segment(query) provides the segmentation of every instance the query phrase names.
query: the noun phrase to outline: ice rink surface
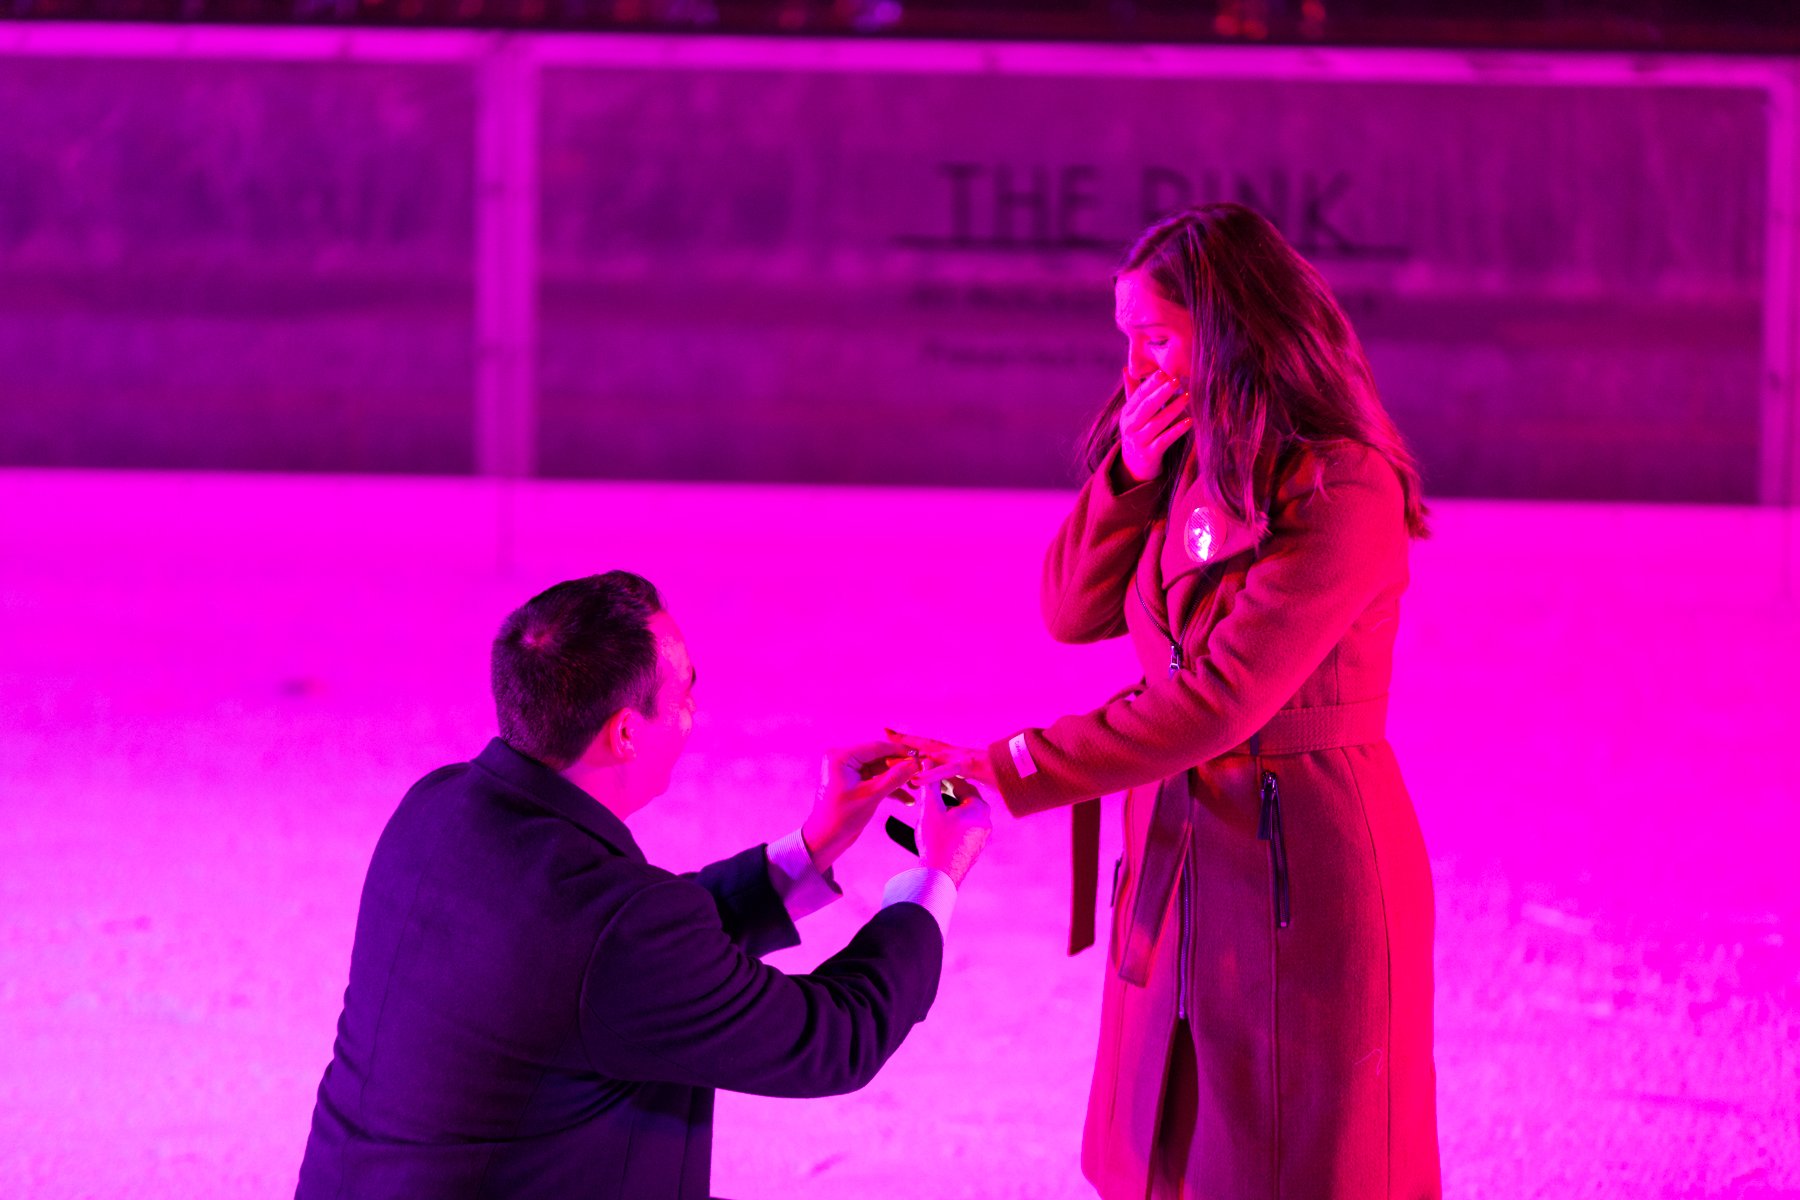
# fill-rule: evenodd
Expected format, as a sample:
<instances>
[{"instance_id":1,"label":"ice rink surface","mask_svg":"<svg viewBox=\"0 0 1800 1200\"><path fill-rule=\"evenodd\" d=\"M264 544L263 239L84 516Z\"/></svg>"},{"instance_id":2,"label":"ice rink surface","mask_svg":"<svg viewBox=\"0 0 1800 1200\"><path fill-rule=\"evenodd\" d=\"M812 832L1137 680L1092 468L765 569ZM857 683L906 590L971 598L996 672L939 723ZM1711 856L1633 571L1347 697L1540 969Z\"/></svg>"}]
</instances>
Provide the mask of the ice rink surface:
<instances>
[{"instance_id":1,"label":"ice rink surface","mask_svg":"<svg viewBox=\"0 0 1800 1200\"><path fill-rule=\"evenodd\" d=\"M672 792L632 821L652 860L683 870L794 828L809 802L819 750L893 726L979 742L1095 704L1137 676L1120 644L1070 649L1050 643L1035 615L1040 552L1069 500L1066 494L0 471L0 1196L237 1198L290 1195L341 997L360 881L381 824L415 777L476 753L493 731L485 680L486 645L504 612L556 579L622 566L650 575L686 631L700 674L701 720ZM1434 539L1415 546L1389 725L1432 852L1437 894L1437 1063L1446 1194L1460 1198L1800 1197L1800 644L1794 515L1772 510L1440 502ZM1052 814L998 826L959 903L938 1004L876 1083L856 1096L808 1102L721 1095L713 1186L727 1197L1046 1200L1090 1195L1076 1165L1103 956L1064 957L1068 822ZM772 960L801 971L842 945L906 857L873 832L838 867L849 895L802 926L805 944Z\"/></svg>"}]
</instances>

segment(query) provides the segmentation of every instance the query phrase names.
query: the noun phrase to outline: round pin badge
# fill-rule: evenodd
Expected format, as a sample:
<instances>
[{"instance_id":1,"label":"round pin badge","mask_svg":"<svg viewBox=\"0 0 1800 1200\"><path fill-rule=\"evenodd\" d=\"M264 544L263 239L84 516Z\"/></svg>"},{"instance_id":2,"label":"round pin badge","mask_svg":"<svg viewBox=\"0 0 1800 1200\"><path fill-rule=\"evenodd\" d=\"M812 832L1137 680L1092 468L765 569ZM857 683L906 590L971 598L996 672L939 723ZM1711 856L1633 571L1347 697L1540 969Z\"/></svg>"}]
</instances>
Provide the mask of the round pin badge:
<instances>
[{"instance_id":1,"label":"round pin badge","mask_svg":"<svg viewBox=\"0 0 1800 1200\"><path fill-rule=\"evenodd\" d=\"M1215 524L1209 508L1202 506L1193 510L1185 525L1183 542L1187 555L1192 561L1202 564L1209 562L1217 547Z\"/></svg>"}]
</instances>

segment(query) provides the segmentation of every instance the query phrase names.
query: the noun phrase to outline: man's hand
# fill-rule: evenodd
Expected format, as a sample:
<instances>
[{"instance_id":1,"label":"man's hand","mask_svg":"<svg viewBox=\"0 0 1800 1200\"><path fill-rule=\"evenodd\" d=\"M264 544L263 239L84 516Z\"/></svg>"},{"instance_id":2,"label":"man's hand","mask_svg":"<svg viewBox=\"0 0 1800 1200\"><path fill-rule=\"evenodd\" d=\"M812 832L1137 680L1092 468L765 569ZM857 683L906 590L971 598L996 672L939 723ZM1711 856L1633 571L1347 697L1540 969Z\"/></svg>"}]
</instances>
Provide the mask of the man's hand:
<instances>
[{"instance_id":1,"label":"man's hand","mask_svg":"<svg viewBox=\"0 0 1800 1200\"><path fill-rule=\"evenodd\" d=\"M990 808L980 792L967 779L955 778L949 781L952 791L962 802L954 807L948 807L936 788L928 789L921 802L922 812L918 833L921 864L945 872L959 888L985 846L992 828Z\"/></svg>"},{"instance_id":2,"label":"man's hand","mask_svg":"<svg viewBox=\"0 0 1800 1200\"><path fill-rule=\"evenodd\" d=\"M984 749L963 747L929 738L901 733L888 728L885 733L902 749L916 752L925 760L927 768L940 778L948 774L954 774L993 788L998 786L992 766Z\"/></svg>"},{"instance_id":3,"label":"man's hand","mask_svg":"<svg viewBox=\"0 0 1800 1200\"><path fill-rule=\"evenodd\" d=\"M815 869L823 873L857 840L874 814L881 800L901 790L918 774L921 764L919 757L905 747L891 742L877 742L828 753L823 764L821 789L812 810L800 830Z\"/></svg>"}]
</instances>

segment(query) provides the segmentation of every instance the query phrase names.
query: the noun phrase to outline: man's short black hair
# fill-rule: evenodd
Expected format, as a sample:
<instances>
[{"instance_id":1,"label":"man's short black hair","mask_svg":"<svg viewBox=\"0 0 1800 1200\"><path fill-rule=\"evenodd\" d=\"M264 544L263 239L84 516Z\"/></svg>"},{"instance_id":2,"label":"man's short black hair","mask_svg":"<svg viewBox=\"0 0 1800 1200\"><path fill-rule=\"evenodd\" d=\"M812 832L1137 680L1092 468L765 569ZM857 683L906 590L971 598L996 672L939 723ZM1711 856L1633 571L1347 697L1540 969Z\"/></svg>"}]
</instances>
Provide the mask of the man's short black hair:
<instances>
[{"instance_id":1,"label":"man's short black hair","mask_svg":"<svg viewBox=\"0 0 1800 1200\"><path fill-rule=\"evenodd\" d=\"M559 583L534 597L505 618L491 650L491 681L501 738L517 751L559 770L579 760L610 716L626 707L654 717L660 679L656 641L647 623L662 607L656 588L642 577L622 570Z\"/></svg>"}]
</instances>

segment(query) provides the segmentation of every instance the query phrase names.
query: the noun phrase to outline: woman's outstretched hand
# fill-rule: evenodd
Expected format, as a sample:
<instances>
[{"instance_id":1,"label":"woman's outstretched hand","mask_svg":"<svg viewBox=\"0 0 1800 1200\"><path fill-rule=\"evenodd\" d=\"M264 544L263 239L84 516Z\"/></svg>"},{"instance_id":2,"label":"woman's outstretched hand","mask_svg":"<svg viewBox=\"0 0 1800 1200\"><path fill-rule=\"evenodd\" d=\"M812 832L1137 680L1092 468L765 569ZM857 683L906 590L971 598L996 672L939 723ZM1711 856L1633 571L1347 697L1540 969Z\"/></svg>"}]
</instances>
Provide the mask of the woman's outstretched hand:
<instances>
[{"instance_id":1,"label":"woman's outstretched hand","mask_svg":"<svg viewBox=\"0 0 1800 1200\"><path fill-rule=\"evenodd\" d=\"M1173 376L1157 370L1134 384L1128 374L1125 379L1126 399L1120 411L1119 426L1122 463L1132 479L1141 483L1157 478L1168 449L1192 427L1187 393Z\"/></svg>"},{"instance_id":2,"label":"woman's outstretched hand","mask_svg":"<svg viewBox=\"0 0 1800 1200\"><path fill-rule=\"evenodd\" d=\"M964 747L928 738L902 733L890 729L885 731L892 741L918 753L927 766L921 778L959 776L997 789L997 780L985 749Z\"/></svg>"}]
</instances>

